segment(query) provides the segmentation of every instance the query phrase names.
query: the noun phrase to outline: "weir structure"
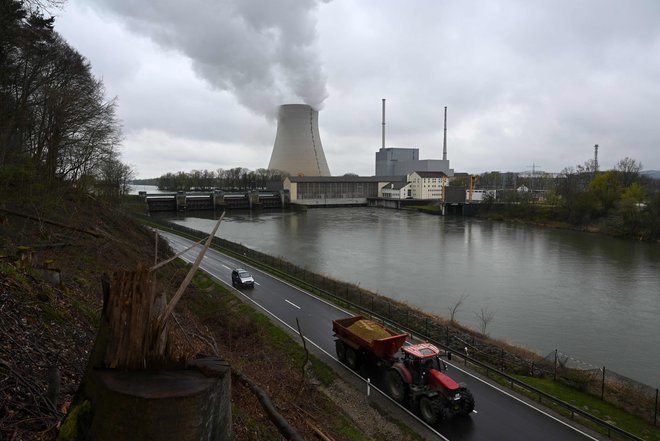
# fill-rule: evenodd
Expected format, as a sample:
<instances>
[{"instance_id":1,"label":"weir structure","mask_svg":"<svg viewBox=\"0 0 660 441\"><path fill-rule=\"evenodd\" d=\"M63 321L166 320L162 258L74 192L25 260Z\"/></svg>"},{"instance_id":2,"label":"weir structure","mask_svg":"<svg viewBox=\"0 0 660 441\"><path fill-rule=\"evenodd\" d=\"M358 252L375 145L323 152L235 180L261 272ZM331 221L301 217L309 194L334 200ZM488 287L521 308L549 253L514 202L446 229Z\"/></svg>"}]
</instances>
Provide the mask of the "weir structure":
<instances>
[{"instance_id":1,"label":"weir structure","mask_svg":"<svg viewBox=\"0 0 660 441\"><path fill-rule=\"evenodd\" d=\"M305 104L286 104L279 107L277 132L268 168L272 170L279 170L287 172L292 176L331 176L320 138L318 124L318 111Z\"/></svg>"}]
</instances>

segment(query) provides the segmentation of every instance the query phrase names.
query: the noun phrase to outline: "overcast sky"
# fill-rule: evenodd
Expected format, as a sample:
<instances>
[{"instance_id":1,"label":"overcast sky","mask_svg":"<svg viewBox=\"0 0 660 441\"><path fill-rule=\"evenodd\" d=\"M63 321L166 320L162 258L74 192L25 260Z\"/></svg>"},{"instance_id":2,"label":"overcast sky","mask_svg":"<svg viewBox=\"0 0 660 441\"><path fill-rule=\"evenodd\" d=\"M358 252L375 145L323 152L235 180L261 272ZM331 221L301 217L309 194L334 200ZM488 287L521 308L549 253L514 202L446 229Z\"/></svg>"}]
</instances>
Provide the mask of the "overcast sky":
<instances>
[{"instance_id":1,"label":"overcast sky","mask_svg":"<svg viewBox=\"0 0 660 441\"><path fill-rule=\"evenodd\" d=\"M306 103L320 109L318 127L331 174L355 173L368 176L375 174L375 153L381 146L381 99L386 98L386 147L419 147L420 159L442 159L444 106L448 108L448 159L455 172L520 171L542 170L554 172L592 160L598 143L600 169L611 168L625 156L641 162L645 170L660 169L660 1L569 0L551 1L505 0L441 1L337 0L326 2L307 0L70 0L57 16L55 29L92 64L94 74L103 80L108 98L116 96L125 139L121 150L123 160L134 168L138 178L158 177L168 172L241 167L252 170L267 168L276 131L275 111L279 104Z\"/></svg>"}]
</instances>

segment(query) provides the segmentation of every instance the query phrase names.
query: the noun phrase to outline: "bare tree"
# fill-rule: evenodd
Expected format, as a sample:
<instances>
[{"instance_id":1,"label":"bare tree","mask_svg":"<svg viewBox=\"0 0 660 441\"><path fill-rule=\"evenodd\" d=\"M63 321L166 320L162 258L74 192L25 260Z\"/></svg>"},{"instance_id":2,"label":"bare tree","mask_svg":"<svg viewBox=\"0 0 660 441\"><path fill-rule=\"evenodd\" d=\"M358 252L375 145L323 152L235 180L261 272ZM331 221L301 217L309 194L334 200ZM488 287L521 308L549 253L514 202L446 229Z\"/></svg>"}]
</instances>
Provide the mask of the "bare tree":
<instances>
[{"instance_id":1,"label":"bare tree","mask_svg":"<svg viewBox=\"0 0 660 441\"><path fill-rule=\"evenodd\" d=\"M455 316L458 310L463 303L467 298L469 294L463 293L460 297L452 306L448 308L450 315L450 321L451 323L455 323Z\"/></svg>"},{"instance_id":2,"label":"bare tree","mask_svg":"<svg viewBox=\"0 0 660 441\"><path fill-rule=\"evenodd\" d=\"M623 187L628 187L637 180L642 169L642 164L636 160L626 157L626 158L619 160L614 169L619 173L622 183Z\"/></svg>"},{"instance_id":3,"label":"bare tree","mask_svg":"<svg viewBox=\"0 0 660 441\"><path fill-rule=\"evenodd\" d=\"M493 319L495 314L494 311L490 311L488 307L482 307L479 313L474 313L479 321L479 327L481 335L487 336L487 328L490 323Z\"/></svg>"}]
</instances>

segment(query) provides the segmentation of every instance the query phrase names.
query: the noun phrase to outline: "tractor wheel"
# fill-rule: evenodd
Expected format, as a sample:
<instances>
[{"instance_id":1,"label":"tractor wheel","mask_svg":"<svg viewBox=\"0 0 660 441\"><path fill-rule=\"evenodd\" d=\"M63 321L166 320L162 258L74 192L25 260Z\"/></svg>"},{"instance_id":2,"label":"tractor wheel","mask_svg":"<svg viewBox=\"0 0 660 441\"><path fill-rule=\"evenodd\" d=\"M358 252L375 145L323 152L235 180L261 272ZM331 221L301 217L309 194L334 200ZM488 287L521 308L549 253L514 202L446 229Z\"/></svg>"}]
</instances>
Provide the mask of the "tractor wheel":
<instances>
[{"instance_id":1,"label":"tractor wheel","mask_svg":"<svg viewBox=\"0 0 660 441\"><path fill-rule=\"evenodd\" d=\"M346 361L346 345L340 340L336 340L335 343L337 357L340 362L345 363Z\"/></svg>"},{"instance_id":2,"label":"tractor wheel","mask_svg":"<svg viewBox=\"0 0 660 441\"><path fill-rule=\"evenodd\" d=\"M433 426L444 419L445 415L445 409L441 401L437 398L432 398L426 395L425 395L420 398L419 403L419 410L421 418L425 421L428 425Z\"/></svg>"},{"instance_id":3,"label":"tractor wheel","mask_svg":"<svg viewBox=\"0 0 660 441\"><path fill-rule=\"evenodd\" d=\"M353 370L357 369L359 364L358 355L356 351L352 348L350 347L346 347L345 350L345 361L347 366Z\"/></svg>"},{"instance_id":4,"label":"tractor wheel","mask_svg":"<svg viewBox=\"0 0 660 441\"><path fill-rule=\"evenodd\" d=\"M474 409L475 405L475 401L473 396L470 390L463 387L459 392L461 396L461 408L459 414L462 415L467 415L471 413Z\"/></svg>"},{"instance_id":5,"label":"tractor wheel","mask_svg":"<svg viewBox=\"0 0 660 441\"><path fill-rule=\"evenodd\" d=\"M386 390L389 396L395 401L399 403L403 403L407 395L408 387L405 383L403 378L399 372L395 368L391 368L386 372L385 379L385 384Z\"/></svg>"}]
</instances>

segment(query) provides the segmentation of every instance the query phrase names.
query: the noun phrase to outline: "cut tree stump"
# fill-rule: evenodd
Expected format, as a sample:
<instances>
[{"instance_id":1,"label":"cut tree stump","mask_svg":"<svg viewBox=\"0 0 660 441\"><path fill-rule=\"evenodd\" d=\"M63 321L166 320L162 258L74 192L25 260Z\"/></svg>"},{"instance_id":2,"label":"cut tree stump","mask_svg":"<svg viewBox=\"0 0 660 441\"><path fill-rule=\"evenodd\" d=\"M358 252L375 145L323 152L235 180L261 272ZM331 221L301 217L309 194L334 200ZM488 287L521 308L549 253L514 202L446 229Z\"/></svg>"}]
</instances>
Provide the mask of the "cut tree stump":
<instances>
[{"instance_id":1,"label":"cut tree stump","mask_svg":"<svg viewBox=\"0 0 660 441\"><path fill-rule=\"evenodd\" d=\"M170 316L203 256L220 222L219 220L202 252L177 292L168 303L164 292L157 291L153 277L154 268L139 264L136 271L124 271L115 273L110 280L103 279L103 308L100 326L83 379L60 431L58 440L95 440L223 441L231 439L231 372L229 364L218 358L205 358L189 361L177 359L168 342Z\"/></svg>"},{"instance_id":2,"label":"cut tree stump","mask_svg":"<svg viewBox=\"0 0 660 441\"><path fill-rule=\"evenodd\" d=\"M210 440L231 440L231 412L230 395L231 375L229 365L218 358L196 359L190 369L158 371L140 371L100 370L96 372L99 382L95 402L95 416L91 419L90 439L101 441L133 440L192 441Z\"/></svg>"}]
</instances>

